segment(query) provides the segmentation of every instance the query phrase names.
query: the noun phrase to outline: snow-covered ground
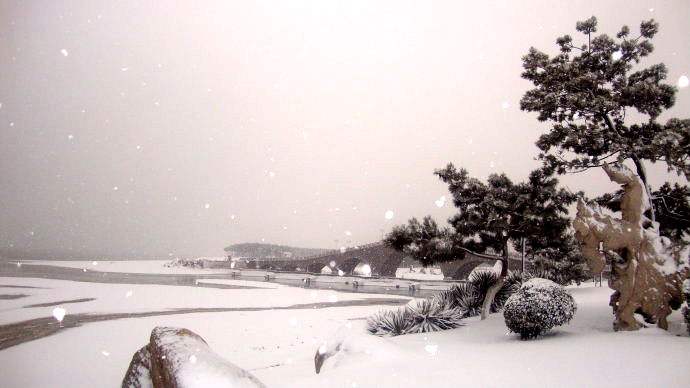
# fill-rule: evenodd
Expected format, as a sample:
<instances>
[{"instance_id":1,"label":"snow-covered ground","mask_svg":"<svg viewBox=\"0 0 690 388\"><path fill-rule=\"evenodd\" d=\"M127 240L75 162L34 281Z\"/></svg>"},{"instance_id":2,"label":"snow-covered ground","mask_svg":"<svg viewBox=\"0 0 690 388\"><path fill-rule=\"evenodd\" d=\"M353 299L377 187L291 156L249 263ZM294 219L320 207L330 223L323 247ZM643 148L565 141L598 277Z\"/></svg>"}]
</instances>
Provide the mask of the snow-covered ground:
<instances>
[{"instance_id":1,"label":"snow-covered ground","mask_svg":"<svg viewBox=\"0 0 690 388\"><path fill-rule=\"evenodd\" d=\"M520 341L517 335L507 333L501 314L494 314L485 321L470 318L462 328L443 332L380 338L365 334L365 317L380 309L396 307L366 306L186 314L127 319L90 323L0 351L0 387L114 387L119 385L133 353L148 341L151 329L158 325L186 327L201 335L216 352L238 366L249 370L270 387L381 387L426 386L446 387L469 386L649 387L682 387L688 385L687 356L690 352L690 339L683 333L679 313L672 315L670 332L649 328L629 333L614 333L611 327L612 316L608 305L609 289L587 286L570 288L578 304L578 311L572 323L538 340ZM63 305L68 314L82 312L146 311L182 307L273 307L312 302L328 302L382 296L296 288L243 280L209 279L204 282L263 287L255 289L215 289L173 286L100 284L38 279L0 278L0 284L38 286L46 288L0 288L0 294L22 293L32 295L20 299L0 301L0 322L5 323L50 315L54 307L20 308L25 305L61 300L94 297L95 301ZM344 337L344 350L324 364L320 374L314 373L314 353L325 342Z\"/></svg>"},{"instance_id":2,"label":"snow-covered ground","mask_svg":"<svg viewBox=\"0 0 690 388\"><path fill-rule=\"evenodd\" d=\"M177 308L234 308L257 307L278 307L298 304L331 302L372 298L397 298L394 296L347 293L328 290L312 290L292 287L271 283L224 279L199 279L200 283L220 284L256 287L256 289L220 289L197 287L74 282L70 281L43 279L0 277L0 294L27 294L28 296L16 299L0 300L0 325L41 317L51 316L54 306L25 308L23 306L94 297L93 301L61 304L68 314L91 313L143 312ZM1 285L27 286L41 288L9 288Z\"/></svg>"}]
</instances>

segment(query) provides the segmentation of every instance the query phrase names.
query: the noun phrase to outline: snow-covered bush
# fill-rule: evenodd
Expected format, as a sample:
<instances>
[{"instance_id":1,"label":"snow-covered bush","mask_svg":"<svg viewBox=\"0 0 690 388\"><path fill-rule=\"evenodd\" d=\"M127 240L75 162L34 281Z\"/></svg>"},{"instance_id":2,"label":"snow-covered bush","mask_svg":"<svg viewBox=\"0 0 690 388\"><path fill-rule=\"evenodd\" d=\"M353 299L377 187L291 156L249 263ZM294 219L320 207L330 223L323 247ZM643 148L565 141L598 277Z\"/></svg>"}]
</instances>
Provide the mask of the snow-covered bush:
<instances>
[{"instance_id":1,"label":"snow-covered bush","mask_svg":"<svg viewBox=\"0 0 690 388\"><path fill-rule=\"evenodd\" d=\"M462 311L456 308L450 308L438 304L432 299L425 299L400 308L396 310L389 310L381 311L367 319L367 330L372 334L382 336L388 335L393 336L414 333L418 333L438 331L456 328L462 325Z\"/></svg>"},{"instance_id":2,"label":"snow-covered bush","mask_svg":"<svg viewBox=\"0 0 690 388\"><path fill-rule=\"evenodd\" d=\"M522 339L534 338L548 331L554 327L569 323L576 311L576 304L572 296L561 286L547 279L533 278L523 284L520 289L507 299L503 313L505 322L510 331L520 334Z\"/></svg>"}]
</instances>

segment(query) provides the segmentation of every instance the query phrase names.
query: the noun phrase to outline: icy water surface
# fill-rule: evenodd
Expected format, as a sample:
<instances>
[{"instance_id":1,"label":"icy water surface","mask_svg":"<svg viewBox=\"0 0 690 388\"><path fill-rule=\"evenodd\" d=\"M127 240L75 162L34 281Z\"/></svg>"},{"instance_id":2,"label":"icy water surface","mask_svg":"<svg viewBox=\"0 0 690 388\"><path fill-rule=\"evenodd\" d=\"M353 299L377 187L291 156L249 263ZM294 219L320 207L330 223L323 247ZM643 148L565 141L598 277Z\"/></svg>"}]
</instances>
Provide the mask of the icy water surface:
<instances>
[{"instance_id":1,"label":"icy water surface","mask_svg":"<svg viewBox=\"0 0 690 388\"><path fill-rule=\"evenodd\" d=\"M258 288L253 286L246 286L206 283L197 281L203 279L230 279L255 281L264 279L264 276L252 276L224 274L148 274L93 271L74 268L37 264L23 263L17 266L16 262L0 262L0 276L13 277L28 277L100 283L147 284L191 286L230 289L247 288ZM308 283L303 282L301 278L289 279L271 277L267 282L305 288L331 290L346 292L394 295L410 297L423 298L434 295L439 290L419 289L410 290L407 286L401 286L397 288L393 285L389 286L364 284L356 287L350 283L340 282L321 282L314 280ZM364 283L368 279L363 279Z\"/></svg>"}]
</instances>

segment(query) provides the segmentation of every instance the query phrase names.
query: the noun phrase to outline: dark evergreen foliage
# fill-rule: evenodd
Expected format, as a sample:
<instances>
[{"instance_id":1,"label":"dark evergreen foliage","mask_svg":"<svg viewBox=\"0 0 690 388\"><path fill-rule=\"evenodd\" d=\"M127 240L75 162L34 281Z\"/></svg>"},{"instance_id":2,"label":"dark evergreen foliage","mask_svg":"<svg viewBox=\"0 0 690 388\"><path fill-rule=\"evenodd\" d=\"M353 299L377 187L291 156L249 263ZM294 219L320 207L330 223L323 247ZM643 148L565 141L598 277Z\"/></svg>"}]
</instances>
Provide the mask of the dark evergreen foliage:
<instances>
[{"instance_id":1,"label":"dark evergreen foliage","mask_svg":"<svg viewBox=\"0 0 690 388\"><path fill-rule=\"evenodd\" d=\"M533 251L559 245L568 226L567 207L575 201L577 195L558 187L558 180L540 170L532 171L527 182L514 184L505 174L492 174L485 183L470 177L465 169L458 169L451 163L444 168L435 172L443 182L447 184L458 212L448 220L452 228L442 228L428 215L421 222L414 217L407 224L394 227L384 240L387 245L409 254L426 265L439 262L462 259L467 250L480 253L505 253L511 241L517 246L523 237Z\"/></svg>"},{"instance_id":2,"label":"dark evergreen foliage","mask_svg":"<svg viewBox=\"0 0 690 388\"><path fill-rule=\"evenodd\" d=\"M552 57L532 47L523 58L523 77L533 83L534 88L525 93L521 101L521 109L538 113L538 120L551 122L551 130L540 137L536 144L542 150L539 156L547 170L562 173L581 170L600 165L608 160L633 160L642 180L647 184L643 161L665 161L669 169L690 178L690 120L672 118L662 125L656 121L660 114L674 105L676 88L664 83L668 72L664 64L655 64L633 71L634 66L654 50L651 41L660 26L653 20L642 22L637 36L632 36L629 28L624 25L614 39L605 34L593 35L597 30L597 19L593 17L577 24L575 29L585 35L586 42L579 46L574 45L572 36L565 35L555 40L561 52ZM630 126L631 111L648 117Z\"/></svg>"},{"instance_id":3,"label":"dark evergreen foliage","mask_svg":"<svg viewBox=\"0 0 690 388\"><path fill-rule=\"evenodd\" d=\"M535 252L529 252L533 257L530 267L527 274L525 274L525 279L536 277L548 279L565 286L574 283L579 283L591 278L592 274L590 273L584 257L577 242L572 234L568 233L560 239L552 242L552 247L548 247Z\"/></svg>"}]
</instances>

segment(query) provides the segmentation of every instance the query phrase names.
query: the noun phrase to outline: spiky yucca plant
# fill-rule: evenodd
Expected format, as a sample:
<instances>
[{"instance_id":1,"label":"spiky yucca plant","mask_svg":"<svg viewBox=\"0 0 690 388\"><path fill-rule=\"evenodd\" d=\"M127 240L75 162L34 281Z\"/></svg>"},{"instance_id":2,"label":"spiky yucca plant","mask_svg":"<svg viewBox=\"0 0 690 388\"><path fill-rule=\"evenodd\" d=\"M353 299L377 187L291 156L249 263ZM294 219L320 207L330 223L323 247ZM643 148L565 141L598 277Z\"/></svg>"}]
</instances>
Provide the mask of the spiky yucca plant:
<instances>
[{"instance_id":1,"label":"spiky yucca plant","mask_svg":"<svg viewBox=\"0 0 690 388\"><path fill-rule=\"evenodd\" d=\"M481 305L488 291L493 285L497 283L499 279L499 275L492 271L480 271L472 273L468 280L468 284L474 289L473 298L463 303L468 307L468 312L467 316L473 316L481 314ZM504 284L495 296L491 308L491 312L497 312L502 308L509 296L520 288L521 280L521 274L516 272L511 272L506 279Z\"/></svg>"},{"instance_id":2,"label":"spiky yucca plant","mask_svg":"<svg viewBox=\"0 0 690 388\"><path fill-rule=\"evenodd\" d=\"M411 315L406 308L400 308L396 310L383 310L371 316L367 320L367 330L372 334L382 336L388 335L395 336L405 334L409 331L412 323Z\"/></svg>"},{"instance_id":3,"label":"spiky yucca plant","mask_svg":"<svg viewBox=\"0 0 690 388\"><path fill-rule=\"evenodd\" d=\"M447 308L429 299L425 299L412 304L406 307L412 318L412 322L408 332L413 333L431 332L451 329L456 328L462 325L461 321L463 317L461 309L455 308Z\"/></svg>"}]
</instances>

